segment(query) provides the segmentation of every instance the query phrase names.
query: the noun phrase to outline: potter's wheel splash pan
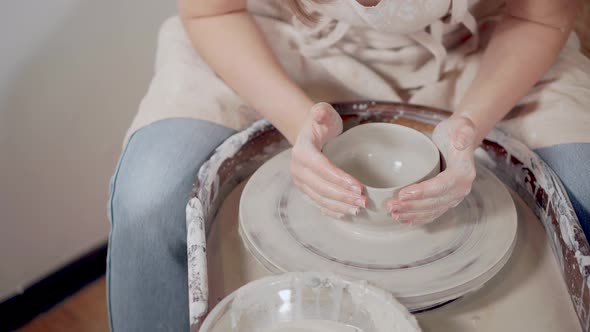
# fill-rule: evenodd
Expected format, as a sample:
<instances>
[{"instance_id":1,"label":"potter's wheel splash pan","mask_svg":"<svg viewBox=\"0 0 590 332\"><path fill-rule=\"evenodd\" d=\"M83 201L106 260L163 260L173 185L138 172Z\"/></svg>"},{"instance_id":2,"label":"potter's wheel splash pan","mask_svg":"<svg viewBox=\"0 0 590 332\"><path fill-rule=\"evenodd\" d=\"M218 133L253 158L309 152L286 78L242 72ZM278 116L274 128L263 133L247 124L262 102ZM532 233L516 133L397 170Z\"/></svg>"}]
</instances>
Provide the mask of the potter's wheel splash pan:
<instances>
[{"instance_id":1,"label":"potter's wheel splash pan","mask_svg":"<svg viewBox=\"0 0 590 332\"><path fill-rule=\"evenodd\" d=\"M542 223L551 240L552 247L582 326L587 330L590 316L590 290L588 284L590 273L583 263L583 259L590 254L590 249L564 188L554 172L533 152L521 143L494 129L482 144L481 164L491 170L506 185L520 195ZM198 303L202 303L203 284L200 278L198 261L203 258L203 250L197 247L202 241L191 230L202 226L209 230L219 205L236 185L248 177L267 160L288 147L283 137L267 121L261 121L225 141L201 168L187 209L189 280L191 330L198 331L200 315ZM342 116L347 128L361 123L376 122L389 122L404 125L425 132L431 132L436 124L449 116L449 112L434 108L398 103L372 102L334 104L335 108Z\"/></svg>"}]
</instances>

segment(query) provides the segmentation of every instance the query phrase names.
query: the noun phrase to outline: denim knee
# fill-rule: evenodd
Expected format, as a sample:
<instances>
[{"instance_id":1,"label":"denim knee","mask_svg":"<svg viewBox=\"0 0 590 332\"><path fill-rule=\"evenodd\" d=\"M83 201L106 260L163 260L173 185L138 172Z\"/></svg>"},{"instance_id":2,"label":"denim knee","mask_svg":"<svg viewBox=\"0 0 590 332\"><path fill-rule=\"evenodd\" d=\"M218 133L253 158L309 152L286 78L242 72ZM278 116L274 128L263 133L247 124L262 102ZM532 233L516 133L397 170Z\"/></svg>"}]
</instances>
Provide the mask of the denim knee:
<instances>
[{"instance_id":1,"label":"denim knee","mask_svg":"<svg viewBox=\"0 0 590 332\"><path fill-rule=\"evenodd\" d=\"M117 179L115 183L115 191L112 198L113 230L119 236L131 241L144 241L148 243L163 245L176 253L183 253L186 249L186 236L184 210L190 189L172 181L150 181L142 180L141 177L130 176ZM151 175L155 177L161 174L148 166L142 170L145 176Z\"/></svg>"},{"instance_id":2,"label":"denim knee","mask_svg":"<svg viewBox=\"0 0 590 332\"><path fill-rule=\"evenodd\" d=\"M157 240L166 242L172 249L186 251L186 239L185 208L190 196L192 185L200 167L216 147L236 131L207 122L189 119L168 119L153 124L142 129L132 136L122 156L111 184L110 214L113 230L119 236L140 238L145 241Z\"/></svg>"}]
</instances>

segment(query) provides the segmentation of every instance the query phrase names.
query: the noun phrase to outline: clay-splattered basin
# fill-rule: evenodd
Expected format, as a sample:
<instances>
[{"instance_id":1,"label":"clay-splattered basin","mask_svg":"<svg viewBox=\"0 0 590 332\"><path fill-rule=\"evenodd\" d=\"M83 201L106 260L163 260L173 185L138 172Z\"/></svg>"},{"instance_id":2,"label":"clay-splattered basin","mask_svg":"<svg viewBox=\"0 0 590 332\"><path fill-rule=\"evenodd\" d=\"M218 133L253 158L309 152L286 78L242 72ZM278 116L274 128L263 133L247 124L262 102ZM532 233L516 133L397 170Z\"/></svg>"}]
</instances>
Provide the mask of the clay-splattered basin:
<instances>
[{"instance_id":1,"label":"clay-splattered basin","mask_svg":"<svg viewBox=\"0 0 590 332\"><path fill-rule=\"evenodd\" d=\"M536 154L521 143L494 129L481 145L488 160L487 166L508 186L516 192L533 211L545 228L548 235L583 329L590 330L590 268L585 259L590 253L590 247L580 225L564 188L555 174ZM208 286L202 280L199 268L203 266L203 249L198 245L203 241L197 236L199 228L210 229L218 208L231 190L255 171L263 163L287 147L287 143L277 130L267 122L261 121L225 141L201 168L187 210L189 293L191 331L198 331L204 312L201 305ZM362 123L379 122L395 123L430 133L436 124L450 115L447 111L423 106L398 103L377 102L335 103L336 110L342 115L346 127L350 128Z\"/></svg>"}]
</instances>

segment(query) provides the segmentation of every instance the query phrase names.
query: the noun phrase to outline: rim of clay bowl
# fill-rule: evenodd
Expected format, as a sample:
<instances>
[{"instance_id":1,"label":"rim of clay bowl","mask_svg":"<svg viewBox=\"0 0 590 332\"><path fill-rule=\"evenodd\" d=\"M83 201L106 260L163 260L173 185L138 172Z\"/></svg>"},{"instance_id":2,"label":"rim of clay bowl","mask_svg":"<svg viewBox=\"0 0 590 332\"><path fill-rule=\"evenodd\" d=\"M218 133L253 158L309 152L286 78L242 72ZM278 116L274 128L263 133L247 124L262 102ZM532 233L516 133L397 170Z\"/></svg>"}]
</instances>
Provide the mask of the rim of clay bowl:
<instances>
[{"instance_id":1,"label":"rim of clay bowl","mask_svg":"<svg viewBox=\"0 0 590 332\"><path fill-rule=\"evenodd\" d=\"M433 175L436 176L441 170L441 154L435 143L424 133L415 129L405 126L391 123L381 122L375 122L369 123L360 124L343 132L336 139L350 135L361 130L365 130L369 127L386 127L395 128L400 131L404 131L412 135L411 141L421 140L426 143L430 150L432 150L429 156L434 156L436 153L436 158L433 158L431 166L426 174L419 175L415 178L410 178L410 180L405 181L400 185L388 187L374 187L361 182L365 188L379 192L394 191L422 181L437 168L438 168L437 172ZM323 151L330 160L330 157L325 150L334 140L332 140L325 145Z\"/></svg>"},{"instance_id":2,"label":"rim of clay bowl","mask_svg":"<svg viewBox=\"0 0 590 332\"><path fill-rule=\"evenodd\" d=\"M383 311L392 312L398 312L411 329L406 332L420 332L422 331L415 317L390 293L366 281L356 280L333 273L327 272L306 271L304 272L288 272L277 275L270 276L255 280L242 286L225 297L212 309L206 317L199 331L211 331L228 310L230 305L236 298L240 292L249 291L267 287L270 285L279 285L283 284L287 287L299 280L311 282L314 279L319 279L321 284L327 282L331 284L339 284L351 288L358 288L363 296L367 294L373 295L376 301L381 303ZM388 305L391 310L386 310ZM371 315L379 314L374 312Z\"/></svg>"}]
</instances>

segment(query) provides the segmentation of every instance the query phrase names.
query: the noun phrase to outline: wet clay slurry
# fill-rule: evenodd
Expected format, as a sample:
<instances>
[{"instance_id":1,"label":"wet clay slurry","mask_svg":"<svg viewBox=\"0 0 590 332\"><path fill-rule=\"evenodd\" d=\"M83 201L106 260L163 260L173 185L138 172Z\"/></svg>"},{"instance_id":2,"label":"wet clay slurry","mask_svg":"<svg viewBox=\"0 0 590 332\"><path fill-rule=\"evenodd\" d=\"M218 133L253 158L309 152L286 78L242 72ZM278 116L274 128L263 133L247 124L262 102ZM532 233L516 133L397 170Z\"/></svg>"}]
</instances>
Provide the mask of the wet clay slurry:
<instances>
[{"instance_id":1,"label":"wet clay slurry","mask_svg":"<svg viewBox=\"0 0 590 332\"><path fill-rule=\"evenodd\" d=\"M279 325L264 330L261 332L365 332L361 330L350 326L325 320L302 320L293 322L279 324ZM231 323L230 319L222 319L218 324L213 332L234 332L235 330L231 327Z\"/></svg>"},{"instance_id":2,"label":"wet clay slurry","mask_svg":"<svg viewBox=\"0 0 590 332\"><path fill-rule=\"evenodd\" d=\"M269 329L263 332L364 332L354 327L341 324L330 321L322 320L305 320L301 321L297 321L283 324Z\"/></svg>"}]
</instances>

